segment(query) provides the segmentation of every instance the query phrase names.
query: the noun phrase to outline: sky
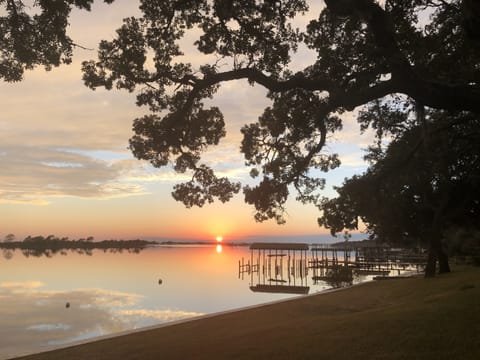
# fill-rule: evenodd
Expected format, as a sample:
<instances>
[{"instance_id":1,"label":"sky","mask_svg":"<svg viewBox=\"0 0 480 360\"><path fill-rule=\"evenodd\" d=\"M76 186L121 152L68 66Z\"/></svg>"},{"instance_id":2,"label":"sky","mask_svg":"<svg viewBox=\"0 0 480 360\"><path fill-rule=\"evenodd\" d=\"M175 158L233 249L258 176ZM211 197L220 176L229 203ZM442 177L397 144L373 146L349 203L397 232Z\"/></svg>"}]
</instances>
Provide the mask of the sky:
<instances>
[{"instance_id":1,"label":"sky","mask_svg":"<svg viewBox=\"0 0 480 360\"><path fill-rule=\"evenodd\" d=\"M220 234L226 241L267 237L314 237L329 232L317 226L318 209L314 206L296 203L294 198L287 203L287 224L279 226L273 221L257 223L253 219L254 209L244 203L241 193L226 204L217 203L199 208L188 209L173 199L170 194L174 185L183 179L170 168L155 169L147 163L135 159L127 148L133 119L147 113L147 109L135 106L135 94L120 91L92 90L83 85L80 67L83 60L95 59L97 45L101 39L111 40L124 17L139 14L138 5L132 0L118 0L111 5L96 1L91 12L73 10L70 20L69 36L78 44L87 49L76 48L72 64L46 72L42 67L27 72L22 83L0 83L0 232L0 239L13 232L18 240L28 236L53 234L60 237L79 238L93 236L97 239L213 239ZM228 133L218 146L205 155L206 162L215 169L237 181L248 181L248 170L239 151L241 126L255 121L269 103L261 86L250 87L245 80L223 84L211 103L221 109L224 114ZM344 178L366 170L362 151L371 141L371 134L361 135L353 113L343 114L344 129L329 140L326 150L339 153L342 163L341 167L325 175L327 182L326 196L335 196L332 186L341 184ZM311 62L314 55L301 47L299 53L294 57L292 67L299 69ZM303 27L310 18L318 14L321 5L314 5L310 14L296 20L296 25ZM185 59L195 64L202 62L202 57L190 50Z\"/></svg>"}]
</instances>

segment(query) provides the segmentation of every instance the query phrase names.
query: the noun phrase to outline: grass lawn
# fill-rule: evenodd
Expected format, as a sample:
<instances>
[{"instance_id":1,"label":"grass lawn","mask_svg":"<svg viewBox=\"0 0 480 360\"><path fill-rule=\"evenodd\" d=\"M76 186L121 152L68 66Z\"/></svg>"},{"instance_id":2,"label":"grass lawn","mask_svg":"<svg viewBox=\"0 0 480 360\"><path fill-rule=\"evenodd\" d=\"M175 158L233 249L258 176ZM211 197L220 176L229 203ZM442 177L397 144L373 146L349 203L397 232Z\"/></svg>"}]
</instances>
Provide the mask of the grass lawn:
<instances>
[{"instance_id":1,"label":"grass lawn","mask_svg":"<svg viewBox=\"0 0 480 360\"><path fill-rule=\"evenodd\" d=\"M413 278L373 282L342 290L249 309L140 332L26 357L22 359L239 359L437 359L480 359L480 267L453 267L453 272L430 279Z\"/></svg>"}]
</instances>

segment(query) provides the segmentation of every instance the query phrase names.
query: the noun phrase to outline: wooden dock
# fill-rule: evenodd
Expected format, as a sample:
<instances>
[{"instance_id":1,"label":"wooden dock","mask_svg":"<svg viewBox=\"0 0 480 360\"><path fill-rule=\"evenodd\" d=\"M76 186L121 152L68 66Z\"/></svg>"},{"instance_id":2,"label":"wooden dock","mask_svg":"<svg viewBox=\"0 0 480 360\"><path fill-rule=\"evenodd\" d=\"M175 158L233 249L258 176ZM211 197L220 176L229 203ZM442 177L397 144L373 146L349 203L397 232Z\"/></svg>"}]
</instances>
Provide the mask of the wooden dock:
<instances>
[{"instance_id":1,"label":"wooden dock","mask_svg":"<svg viewBox=\"0 0 480 360\"><path fill-rule=\"evenodd\" d=\"M354 276L373 276L380 277L397 276L407 270L423 271L426 261L426 254L417 254L405 249L392 249L383 246L371 247L336 246L319 244L310 245L303 243L252 243L250 247L250 259L239 259L239 279L249 275L251 291L300 293L299 286L304 292L308 287L308 276L311 271L311 279L315 284L320 281L326 282L333 286L352 283Z\"/></svg>"}]
</instances>

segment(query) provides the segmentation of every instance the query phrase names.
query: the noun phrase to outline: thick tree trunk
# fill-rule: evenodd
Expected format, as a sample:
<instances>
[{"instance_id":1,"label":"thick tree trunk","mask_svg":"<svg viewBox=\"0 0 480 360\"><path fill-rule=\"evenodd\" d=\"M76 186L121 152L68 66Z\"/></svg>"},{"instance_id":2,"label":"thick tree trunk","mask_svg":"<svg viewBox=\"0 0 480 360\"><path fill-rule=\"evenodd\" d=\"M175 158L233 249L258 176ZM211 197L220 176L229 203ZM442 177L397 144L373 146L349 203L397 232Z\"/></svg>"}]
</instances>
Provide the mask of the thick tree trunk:
<instances>
[{"instance_id":1,"label":"thick tree trunk","mask_svg":"<svg viewBox=\"0 0 480 360\"><path fill-rule=\"evenodd\" d=\"M448 260L448 256L442 248L441 245L440 246L437 250L437 255L439 263L439 274L445 273L449 273L450 272L450 268Z\"/></svg>"},{"instance_id":2,"label":"thick tree trunk","mask_svg":"<svg viewBox=\"0 0 480 360\"><path fill-rule=\"evenodd\" d=\"M443 250L442 245L440 239L440 234L433 232L429 240L429 248L428 253L427 264L425 270L425 277L434 277L436 273L436 265L437 259L439 264L439 274L445 273L449 273L451 271L450 268L447 253Z\"/></svg>"},{"instance_id":3,"label":"thick tree trunk","mask_svg":"<svg viewBox=\"0 0 480 360\"><path fill-rule=\"evenodd\" d=\"M425 270L425 278L434 277L436 273L436 253L434 249L430 246L428 252L427 262Z\"/></svg>"}]
</instances>

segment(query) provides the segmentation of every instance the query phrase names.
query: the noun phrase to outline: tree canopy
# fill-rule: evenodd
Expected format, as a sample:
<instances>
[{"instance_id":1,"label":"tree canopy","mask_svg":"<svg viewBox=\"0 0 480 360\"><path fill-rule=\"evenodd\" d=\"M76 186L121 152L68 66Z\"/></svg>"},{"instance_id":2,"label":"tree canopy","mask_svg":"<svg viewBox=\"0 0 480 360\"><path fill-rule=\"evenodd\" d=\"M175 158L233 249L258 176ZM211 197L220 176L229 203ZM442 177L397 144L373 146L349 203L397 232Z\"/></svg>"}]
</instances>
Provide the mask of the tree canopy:
<instances>
[{"instance_id":1,"label":"tree canopy","mask_svg":"<svg viewBox=\"0 0 480 360\"><path fill-rule=\"evenodd\" d=\"M425 114L425 121L419 123L412 119L411 124L400 131L384 151L373 149L372 164L365 173L345 180L344 184L336 189L339 196L333 199L323 199L321 206L323 213L319 220L319 224L329 228L332 234L348 229L352 230L358 228L359 218L365 223L368 231L378 239L394 244L399 243L404 244L409 243L429 247L432 256L430 274L434 271L434 258L440 259L440 272L448 272L449 268L443 242L448 232L457 229L478 231L480 215L480 193L478 184L480 180L480 117L466 112L453 115L443 111L430 111ZM379 113L370 108L369 115L370 122ZM388 119L388 113L382 112L382 121ZM395 114L389 114L395 119Z\"/></svg>"},{"instance_id":2,"label":"tree canopy","mask_svg":"<svg viewBox=\"0 0 480 360\"><path fill-rule=\"evenodd\" d=\"M408 120L400 109L412 100L429 109L438 109L454 113L467 112L478 113L480 109L479 68L480 8L475 0L325 0L325 6L304 30L293 25L296 18L309 11L309 2L305 0L140 0L142 16L126 18L113 40L99 43L98 60L83 62L84 80L89 88L123 89L137 94L137 105L149 107L150 114L134 120L130 148L137 158L147 160L156 168L172 164L176 172L192 172L192 180L175 186L173 196L188 207L201 206L214 200L227 201L242 189L242 184L217 176L213 170L201 161L201 154L225 137L225 120L220 108L213 106L207 107L206 102L214 97L222 83L241 79L266 88L271 103L257 119L242 128L243 139L241 149L252 177L258 178L256 185L243 185L245 201L255 206L257 220L275 219L279 224L284 221L285 203L291 190L295 190L299 201L318 203L324 182L318 173L338 167L339 157L324 150L328 135L342 128L341 113L382 100L385 109L396 110L398 117L392 124L382 123L391 132ZM20 81L25 70L40 65L48 68L70 62L75 43L66 33L70 11L75 7L89 11L93 0L40 0L29 3L19 0L0 0L3 14L0 18L1 44L0 77L6 81ZM301 45L317 54L311 64L300 70L292 69L292 58ZM195 37L194 47L206 62L195 67L183 57L186 37Z\"/></svg>"},{"instance_id":3,"label":"tree canopy","mask_svg":"<svg viewBox=\"0 0 480 360\"><path fill-rule=\"evenodd\" d=\"M61 64L70 64L74 47L78 45L67 35L68 19L73 7L90 11L93 0L39 0L31 1L9 0L0 0L0 79L9 82L22 81L24 71L32 69L39 65L43 66L48 70ZM115 0L104 0L105 3L111 3Z\"/></svg>"},{"instance_id":4,"label":"tree canopy","mask_svg":"<svg viewBox=\"0 0 480 360\"><path fill-rule=\"evenodd\" d=\"M283 0L141 1L142 17L125 19L114 40L100 42L98 59L83 63L84 81L91 88L103 87L137 91L137 105L148 107L152 113L134 120L130 149L137 158L147 160L156 167L172 164L177 172L192 171L192 181L175 186L173 197L188 206L201 205L215 200L226 201L241 189L241 184L216 176L213 170L201 162L201 153L225 137L225 120L219 107L205 107L205 101L213 97L223 82L242 79L265 87L272 102L258 119L242 128L243 138L241 149L253 177L260 177L255 186L242 186L246 202L256 206L255 220L275 219L280 223L284 221L284 205L292 188L297 191L297 200L317 203L324 182L314 170L327 171L339 165L338 156L324 152L327 134L340 130L342 126L341 113L380 99L397 96L396 108L411 98L427 107L453 112L480 110L479 53L478 7L471 1L410 0L377 2L370 0L325 1L326 6L303 31L292 26L293 19L308 11L308 2L300 0ZM182 39L187 35L196 37L195 47L206 59L203 65L195 67L182 57ZM292 56L301 44L318 54L313 63L299 71L291 71Z\"/></svg>"}]
</instances>

